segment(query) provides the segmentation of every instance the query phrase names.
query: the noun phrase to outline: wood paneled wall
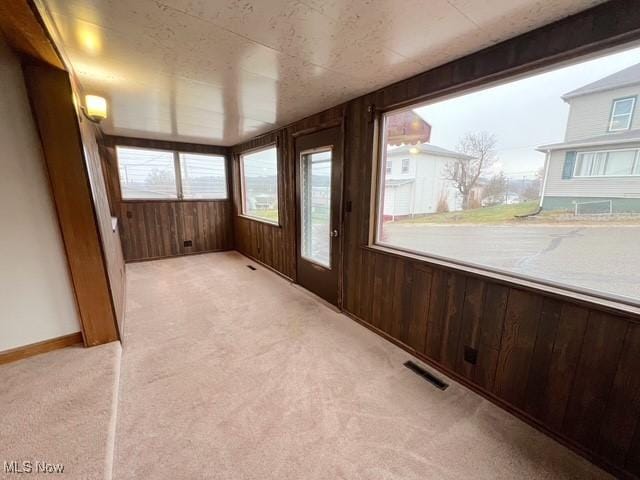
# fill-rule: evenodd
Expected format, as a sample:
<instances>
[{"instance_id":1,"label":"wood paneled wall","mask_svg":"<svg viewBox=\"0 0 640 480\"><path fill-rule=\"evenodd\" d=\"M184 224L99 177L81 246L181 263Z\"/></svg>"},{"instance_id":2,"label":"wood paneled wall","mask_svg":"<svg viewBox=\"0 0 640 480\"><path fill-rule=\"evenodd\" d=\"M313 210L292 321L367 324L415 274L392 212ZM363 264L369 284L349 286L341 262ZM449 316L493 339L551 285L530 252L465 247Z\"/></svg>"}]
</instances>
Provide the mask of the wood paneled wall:
<instances>
[{"instance_id":1,"label":"wood paneled wall","mask_svg":"<svg viewBox=\"0 0 640 480\"><path fill-rule=\"evenodd\" d=\"M634 0L615 0L372 93L234 148L235 247L295 280L295 209L293 139L296 134L344 119L345 157L343 240L343 309L354 319L623 478L640 478L640 314L585 300L576 295L558 293L453 266L369 247L373 164L377 112L419 100L428 99L548 65L640 37L640 10ZM277 137L280 147L281 228L266 226L236 216L240 198L236 155L243 150L273 142ZM475 365L464 360L465 346L478 352Z\"/></svg>"},{"instance_id":2,"label":"wood paneled wall","mask_svg":"<svg viewBox=\"0 0 640 480\"><path fill-rule=\"evenodd\" d=\"M326 128L343 125L344 120L345 106L341 105L307 118L287 127L236 146L232 148L232 178L234 207L233 212L233 221L235 249L275 270L290 279L295 280L296 272L295 161L294 154L296 137ZM279 221L278 226L241 216L240 153L272 144L278 144L278 187Z\"/></svg>"},{"instance_id":3,"label":"wood paneled wall","mask_svg":"<svg viewBox=\"0 0 640 480\"><path fill-rule=\"evenodd\" d=\"M118 219L125 261L135 261L197 253L227 250L233 248L232 209L231 200L123 200L121 196L115 149L116 145L181 151L186 152L223 155L227 156L227 177L230 173L228 149L224 147L124 137L108 136L104 135L100 143L103 169L112 215ZM185 241L192 241L191 246L185 246Z\"/></svg>"}]
</instances>

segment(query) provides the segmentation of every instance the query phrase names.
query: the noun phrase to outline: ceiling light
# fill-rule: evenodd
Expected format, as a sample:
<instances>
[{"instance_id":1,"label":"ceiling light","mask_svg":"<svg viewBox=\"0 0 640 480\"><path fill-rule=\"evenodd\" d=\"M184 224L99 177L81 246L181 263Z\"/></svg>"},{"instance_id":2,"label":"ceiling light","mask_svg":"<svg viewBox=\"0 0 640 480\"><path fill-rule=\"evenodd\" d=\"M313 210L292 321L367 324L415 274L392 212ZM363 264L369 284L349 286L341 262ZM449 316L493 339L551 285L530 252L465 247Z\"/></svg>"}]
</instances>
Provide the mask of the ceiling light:
<instances>
[{"instance_id":1,"label":"ceiling light","mask_svg":"<svg viewBox=\"0 0 640 480\"><path fill-rule=\"evenodd\" d=\"M99 96L93 95L86 95L85 98L86 111L84 108L83 111L88 119L95 123L98 123L103 120L107 118L107 103L105 98Z\"/></svg>"}]
</instances>

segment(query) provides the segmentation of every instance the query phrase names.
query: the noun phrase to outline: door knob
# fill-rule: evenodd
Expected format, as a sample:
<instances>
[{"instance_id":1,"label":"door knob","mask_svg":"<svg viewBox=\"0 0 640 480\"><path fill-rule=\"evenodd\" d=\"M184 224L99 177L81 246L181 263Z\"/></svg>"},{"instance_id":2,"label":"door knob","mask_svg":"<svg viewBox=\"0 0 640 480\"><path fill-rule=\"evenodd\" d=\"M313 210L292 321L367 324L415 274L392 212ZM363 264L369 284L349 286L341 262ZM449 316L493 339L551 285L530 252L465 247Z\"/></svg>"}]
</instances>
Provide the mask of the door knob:
<instances>
[{"instance_id":1,"label":"door knob","mask_svg":"<svg viewBox=\"0 0 640 480\"><path fill-rule=\"evenodd\" d=\"M337 229L335 229L331 231L330 236L333 237L338 237L339 235L339 233Z\"/></svg>"}]
</instances>

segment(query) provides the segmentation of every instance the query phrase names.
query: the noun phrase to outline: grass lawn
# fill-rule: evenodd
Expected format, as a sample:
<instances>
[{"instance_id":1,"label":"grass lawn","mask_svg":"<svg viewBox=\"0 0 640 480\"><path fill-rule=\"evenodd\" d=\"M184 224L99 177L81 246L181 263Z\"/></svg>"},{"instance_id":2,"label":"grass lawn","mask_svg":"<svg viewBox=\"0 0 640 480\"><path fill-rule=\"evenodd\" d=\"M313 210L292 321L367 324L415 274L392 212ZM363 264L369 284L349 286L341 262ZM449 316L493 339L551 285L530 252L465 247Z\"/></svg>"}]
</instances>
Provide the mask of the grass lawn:
<instances>
[{"instance_id":1,"label":"grass lawn","mask_svg":"<svg viewBox=\"0 0 640 480\"><path fill-rule=\"evenodd\" d=\"M398 220L399 223L441 223L445 224L460 223L487 224L500 223L516 221L515 215L522 215L535 212L538 207L538 201L531 201L518 204L506 205L500 205L454 212L441 213L431 214L411 219Z\"/></svg>"}]
</instances>

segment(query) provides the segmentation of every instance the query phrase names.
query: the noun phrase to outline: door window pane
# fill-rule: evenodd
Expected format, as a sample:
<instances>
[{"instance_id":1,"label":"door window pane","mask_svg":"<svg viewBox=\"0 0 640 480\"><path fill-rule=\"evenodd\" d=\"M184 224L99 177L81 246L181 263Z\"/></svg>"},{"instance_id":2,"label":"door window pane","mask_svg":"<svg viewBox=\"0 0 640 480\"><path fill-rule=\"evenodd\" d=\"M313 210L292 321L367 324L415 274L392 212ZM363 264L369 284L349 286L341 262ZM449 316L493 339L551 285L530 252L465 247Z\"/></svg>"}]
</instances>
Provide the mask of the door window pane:
<instances>
[{"instance_id":1,"label":"door window pane","mask_svg":"<svg viewBox=\"0 0 640 480\"><path fill-rule=\"evenodd\" d=\"M278 188L277 151L276 147L270 147L262 150L241 155L242 191L242 214L272 223L278 223Z\"/></svg>"},{"instance_id":2,"label":"door window pane","mask_svg":"<svg viewBox=\"0 0 640 480\"><path fill-rule=\"evenodd\" d=\"M144 149L118 146L116 149L121 189L123 199L176 199L178 196L176 184L174 154L170 151Z\"/></svg>"},{"instance_id":3,"label":"door window pane","mask_svg":"<svg viewBox=\"0 0 640 480\"><path fill-rule=\"evenodd\" d=\"M331 269L331 172L332 168L331 161L332 157L331 150L325 150L301 155L300 175L301 183L301 257Z\"/></svg>"},{"instance_id":4,"label":"door window pane","mask_svg":"<svg viewBox=\"0 0 640 480\"><path fill-rule=\"evenodd\" d=\"M227 187L225 161L225 157L221 156L208 155L184 153L180 153L180 159L181 175L183 198L188 199L227 199Z\"/></svg>"}]
</instances>

